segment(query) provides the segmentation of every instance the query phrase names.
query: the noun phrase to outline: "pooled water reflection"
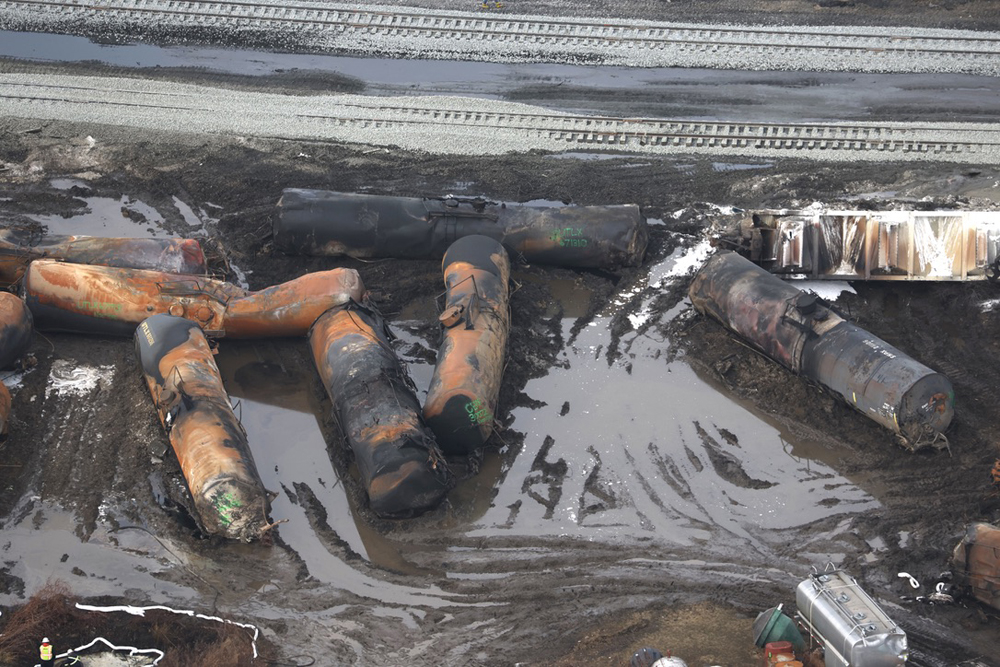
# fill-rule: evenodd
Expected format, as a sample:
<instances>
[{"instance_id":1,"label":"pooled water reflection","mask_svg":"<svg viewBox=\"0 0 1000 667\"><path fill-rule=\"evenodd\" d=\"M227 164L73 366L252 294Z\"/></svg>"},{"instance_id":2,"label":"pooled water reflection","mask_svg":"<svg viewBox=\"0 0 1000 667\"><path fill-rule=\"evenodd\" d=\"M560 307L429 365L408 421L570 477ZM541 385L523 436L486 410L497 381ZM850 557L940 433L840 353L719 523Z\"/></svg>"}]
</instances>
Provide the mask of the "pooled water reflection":
<instances>
[{"instance_id":1,"label":"pooled water reflection","mask_svg":"<svg viewBox=\"0 0 1000 667\"><path fill-rule=\"evenodd\" d=\"M576 568L608 581L627 581L649 594L659 589L656 571L669 569L672 579L734 583L787 577L787 570L841 557L842 539L856 513L879 505L871 489L834 471L836 453L794 435L752 407L730 398L710 377L701 377L673 350L660 325L689 307L683 298L663 312L658 300L679 277L699 265L705 248L697 246L651 264L644 275L619 290L596 317L588 319L594 295L583 280L564 272L549 285L555 300L544 316L555 319L565 344L547 376L529 381L523 390L536 408L516 407L510 429L525 436L515 458L509 449L487 451L477 473L466 478L452 492L445 512L426 521L427 531L407 523L397 532L367 523L344 486L358 483L332 463L330 449L345 446L325 421L330 405L317 378L306 340L220 341L216 361L244 428L265 486L276 493L271 517L288 520L278 527L275 548L219 542L207 547L178 539L167 546L143 530L109 530L121 520L111 499L90 537L79 537L71 512L40 505L6 520L4 554L29 595L51 577L66 580L82 595L119 595L140 590L153 601L206 598L219 591L222 603L258 620L275 619L314 627L309 644L317 653L336 644L362 664L371 650L366 639L396 627L413 634L466 632L470 649L483 644L484 631L503 634L510 623L499 614L490 629L463 612L487 605L516 606L519 586L549 585L562 568ZM430 382L438 334L432 295L389 318L396 351L407 366L421 401ZM605 556L591 562L583 543L602 545ZM775 548L795 538L794 554ZM514 271L518 282L544 278ZM466 625L437 627L453 617ZM616 342L611 332L632 323ZM512 586L505 594L496 588L499 579ZM433 640L411 651L431 650ZM825 519L822 531L808 528ZM621 354L607 355L612 344Z\"/></svg>"},{"instance_id":2,"label":"pooled water reflection","mask_svg":"<svg viewBox=\"0 0 1000 667\"><path fill-rule=\"evenodd\" d=\"M862 511L878 505L875 499L824 463L797 455L786 434L699 377L684 361L665 361L671 342L658 338L653 326L646 333L628 332L619 344L627 353L610 363L604 355L611 340L609 329L616 311L631 300L627 292L572 338L574 319L563 320L564 335L570 340L548 376L529 382L524 392L545 407L515 409L512 428L525 434L524 448L505 475L492 506L471 535L572 536L594 541L641 537L687 545L710 538L718 529L757 547L768 541L762 532L798 528L841 513ZM681 250L651 267L646 283L633 289L631 296L644 295L637 312L648 318L649 302L666 281L697 266L704 249L698 246L692 251ZM672 317L685 306L681 304L663 317Z\"/></svg>"},{"instance_id":3,"label":"pooled water reflection","mask_svg":"<svg viewBox=\"0 0 1000 667\"><path fill-rule=\"evenodd\" d=\"M310 368L301 364L303 357L289 352L289 343L228 343L221 346L216 360L228 392L237 403L237 410L248 436L256 465L266 488L279 493L272 503L272 518L287 520L278 527L280 539L303 559L312 577L358 595L397 604L436 607L459 603L451 595L433 587L426 589L390 585L367 576L349 563L350 556L358 555L380 567L408 574L423 574L427 572L407 562L396 546L357 518L327 451L327 445L317 421L322 406L311 392Z\"/></svg>"}]
</instances>

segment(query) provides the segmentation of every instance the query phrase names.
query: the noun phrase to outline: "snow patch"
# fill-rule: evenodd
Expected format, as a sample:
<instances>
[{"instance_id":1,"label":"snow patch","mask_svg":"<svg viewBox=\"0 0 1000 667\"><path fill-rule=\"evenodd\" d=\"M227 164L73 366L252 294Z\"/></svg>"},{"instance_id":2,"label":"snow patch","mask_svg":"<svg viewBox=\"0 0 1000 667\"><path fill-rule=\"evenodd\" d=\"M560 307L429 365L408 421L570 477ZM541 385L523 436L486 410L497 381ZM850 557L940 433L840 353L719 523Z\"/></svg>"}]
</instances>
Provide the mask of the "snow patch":
<instances>
[{"instance_id":1,"label":"snow patch","mask_svg":"<svg viewBox=\"0 0 1000 667\"><path fill-rule=\"evenodd\" d=\"M980 306L982 312L991 312L995 310L1000 309L1000 298L994 299L987 300L981 303Z\"/></svg>"},{"instance_id":2,"label":"snow patch","mask_svg":"<svg viewBox=\"0 0 1000 667\"><path fill-rule=\"evenodd\" d=\"M45 394L48 399L51 395L60 396L83 396L91 393L98 387L99 383L108 383L114 378L114 366L95 366L78 365L68 360L57 360L52 365L49 382Z\"/></svg>"}]
</instances>

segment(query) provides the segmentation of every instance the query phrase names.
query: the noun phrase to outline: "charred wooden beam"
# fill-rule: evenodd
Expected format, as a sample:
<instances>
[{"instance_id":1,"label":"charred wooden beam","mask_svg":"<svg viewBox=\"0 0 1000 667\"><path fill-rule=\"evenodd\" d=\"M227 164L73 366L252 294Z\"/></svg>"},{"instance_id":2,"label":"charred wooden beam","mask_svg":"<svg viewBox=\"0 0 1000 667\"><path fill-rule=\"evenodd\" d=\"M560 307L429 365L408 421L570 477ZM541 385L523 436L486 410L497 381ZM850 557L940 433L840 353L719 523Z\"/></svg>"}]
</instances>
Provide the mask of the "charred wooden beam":
<instances>
[{"instance_id":1,"label":"charred wooden beam","mask_svg":"<svg viewBox=\"0 0 1000 667\"><path fill-rule=\"evenodd\" d=\"M382 318L373 308L352 302L332 309L318 319L310 334L311 349L321 379L333 404L333 415L353 453L373 511L382 517L398 518L415 515L437 506L450 488L452 478L432 433L425 425L412 383L390 345L388 332Z\"/></svg>"},{"instance_id":2,"label":"charred wooden beam","mask_svg":"<svg viewBox=\"0 0 1000 667\"><path fill-rule=\"evenodd\" d=\"M5 369L13 367L16 361L22 357L30 344L33 331L33 319L30 311L23 300L14 294L7 292L0 292L0 368Z\"/></svg>"},{"instance_id":3,"label":"charred wooden beam","mask_svg":"<svg viewBox=\"0 0 1000 667\"><path fill-rule=\"evenodd\" d=\"M158 313L142 322L135 331L134 338L140 365L159 417L176 455L190 492L200 525L206 533L247 542L260 538L269 530L270 499L257 471L244 430L233 411L207 339L198 325L186 319Z\"/></svg>"},{"instance_id":4,"label":"charred wooden beam","mask_svg":"<svg viewBox=\"0 0 1000 667\"><path fill-rule=\"evenodd\" d=\"M147 269L180 274L205 275L207 271L206 257L198 241L193 239L121 238L52 235L44 236L9 229L0 231L0 284L7 285L16 283L23 275L32 260L44 258L58 259L73 263L98 265L125 268Z\"/></svg>"},{"instance_id":5,"label":"charred wooden beam","mask_svg":"<svg viewBox=\"0 0 1000 667\"><path fill-rule=\"evenodd\" d=\"M110 335L131 335L137 325L153 313L165 313L195 321L211 336L227 336L238 338L290 336L304 336L318 317L331 307L363 298L365 287L354 269L337 269L307 274L294 280L256 292L247 291L233 284L218 280L153 271L72 264L50 260L35 260L29 267L22 282L22 292L39 329Z\"/></svg>"},{"instance_id":6,"label":"charred wooden beam","mask_svg":"<svg viewBox=\"0 0 1000 667\"><path fill-rule=\"evenodd\" d=\"M273 226L273 244L285 253L324 256L346 255L358 258L386 257L424 259L441 257L452 243L463 236L484 235L502 243L514 257L529 262L581 268L609 268L641 265L648 241L648 226L636 205L552 207L511 206L478 199L454 198L425 199L286 188L279 200Z\"/></svg>"},{"instance_id":7,"label":"charred wooden beam","mask_svg":"<svg viewBox=\"0 0 1000 667\"><path fill-rule=\"evenodd\" d=\"M500 243L488 237L473 235L457 240L447 251L443 260L443 270L446 289L445 306L440 318L444 332L423 412L442 449L448 454L467 454L483 446L491 434L504 364L509 327L508 288L510 265L506 250Z\"/></svg>"},{"instance_id":8,"label":"charred wooden beam","mask_svg":"<svg viewBox=\"0 0 1000 667\"><path fill-rule=\"evenodd\" d=\"M768 356L790 370L824 386L871 419L897 433L909 448L940 442L954 414L954 391L949 380L882 340L841 318L822 303L816 295L799 290L734 252L722 252L709 259L694 278L689 291L690 300L698 311L714 318Z\"/></svg>"}]
</instances>

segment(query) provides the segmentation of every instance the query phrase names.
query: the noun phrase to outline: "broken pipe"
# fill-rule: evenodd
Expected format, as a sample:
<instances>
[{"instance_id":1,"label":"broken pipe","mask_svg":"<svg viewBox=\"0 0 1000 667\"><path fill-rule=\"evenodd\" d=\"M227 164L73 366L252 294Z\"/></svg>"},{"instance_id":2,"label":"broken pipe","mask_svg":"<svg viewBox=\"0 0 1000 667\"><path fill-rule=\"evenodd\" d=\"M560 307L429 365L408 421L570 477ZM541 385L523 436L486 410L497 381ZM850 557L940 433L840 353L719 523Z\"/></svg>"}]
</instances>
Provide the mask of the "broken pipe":
<instances>
[{"instance_id":1,"label":"broken pipe","mask_svg":"<svg viewBox=\"0 0 1000 667\"><path fill-rule=\"evenodd\" d=\"M636 205L539 207L499 204L476 198L410 198L286 188L279 200L273 224L274 247L288 254L366 258L386 257L410 259L440 258L454 241L468 235L484 235L502 243L514 257L528 262L580 268L609 268L641 265L648 241L648 226Z\"/></svg>"},{"instance_id":2,"label":"broken pipe","mask_svg":"<svg viewBox=\"0 0 1000 667\"><path fill-rule=\"evenodd\" d=\"M244 429L234 413L206 337L196 323L177 317L158 313L142 322L135 332L136 352L158 415L176 455L189 489L200 525L206 533L247 542L260 538L273 526L268 522L269 498L255 466Z\"/></svg>"},{"instance_id":3,"label":"broken pipe","mask_svg":"<svg viewBox=\"0 0 1000 667\"><path fill-rule=\"evenodd\" d=\"M457 240L447 251L442 263L446 290L444 309L439 318L444 328L443 339L437 354L437 361L423 410L425 418L443 450L450 454L467 454L483 446L493 430L494 416L503 371L509 327L508 284L510 265L506 250L499 242L484 236L473 235Z\"/></svg>"},{"instance_id":4,"label":"broken pipe","mask_svg":"<svg viewBox=\"0 0 1000 667\"><path fill-rule=\"evenodd\" d=\"M443 499L451 484L450 474L432 433L424 423L412 383L390 345L385 323L374 308L353 302L331 309L319 318L310 333L310 344L319 375L333 404L333 416L352 451L373 511L382 517L397 518L412 516L433 508Z\"/></svg>"},{"instance_id":5,"label":"broken pipe","mask_svg":"<svg viewBox=\"0 0 1000 667\"><path fill-rule=\"evenodd\" d=\"M915 449L925 444L944 442L943 433L950 424L954 410L954 391L949 380L878 338L843 319L824 305L815 294L800 291L734 252L722 252L710 258L698 272L690 286L689 295L697 311L714 318L768 356L790 370L824 386L871 419L897 433L908 448Z\"/></svg>"}]
</instances>

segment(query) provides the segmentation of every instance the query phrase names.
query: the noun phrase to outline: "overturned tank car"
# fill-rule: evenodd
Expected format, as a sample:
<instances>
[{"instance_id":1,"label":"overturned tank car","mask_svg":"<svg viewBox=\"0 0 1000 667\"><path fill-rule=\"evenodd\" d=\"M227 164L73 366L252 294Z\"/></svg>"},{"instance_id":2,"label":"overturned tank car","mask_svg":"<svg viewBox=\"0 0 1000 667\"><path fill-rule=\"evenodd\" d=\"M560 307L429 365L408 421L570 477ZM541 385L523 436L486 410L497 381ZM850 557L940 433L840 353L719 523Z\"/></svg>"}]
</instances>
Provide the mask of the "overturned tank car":
<instances>
[{"instance_id":1,"label":"overturned tank car","mask_svg":"<svg viewBox=\"0 0 1000 667\"><path fill-rule=\"evenodd\" d=\"M499 242L484 236L473 235L458 240L448 249L442 262L446 291L444 309L439 318L443 328L443 336L423 412L442 449L449 454L467 454L483 446L493 430L495 412L503 371L509 327L508 299L509 261L506 250Z\"/></svg>"},{"instance_id":2,"label":"overturned tank car","mask_svg":"<svg viewBox=\"0 0 1000 667\"><path fill-rule=\"evenodd\" d=\"M246 338L304 336L319 316L331 307L362 298L365 286L354 269L335 269L307 274L293 280L257 291L249 291L227 282L207 278L154 271L73 264L44 259L31 262L23 279L21 290L39 329L106 335L132 335L137 325L152 314L164 313L194 321L213 337Z\"/></svg>"},{"instance_id":3,"label":"overturned tank car","mask_svg":"<svg viewBox=\"0 0 1000 667\"><path fill-rule=\"evenodd\" d=\"M40 235L17 229L0 229L0 285L12 285L23 276L29 263L37 259L57 259L72 263L152 270L191 275L205 275L208 271L205 255L199 242L194 239L168 238L112 238L68 235Z\"/></svg>"},{"instance_id":4,"label":"overturned tank car","mask_svg":"<svg viewBox=\"0 0 1000 667\"><path fill-rule=\"evenodd\" d=\"M514 259L528 262L580 268L609 268L641 265L648 241L648 226L636 205L545 207L497 203L478 198L414 198L286 188L279 201L273 224L273 244L276 249L289 254L367 258L435 259L441 257L453 242L467 235L482 235L502 243Z\"/></svg>"},{"instance_id":5,"label":"overturned tank car","mask_svg":"<svg viewBox=\"0 0 1000 667\"><path fill-rule=\"evenodd\" d=\"M245 431L233 411L208 341L198 325L186 319L158 313L143 321L135 331L134 340L141 369L158 415L176 455L190 492L199 524L206 533L247 542L260 538L274 525L269 522L270 496L264 487L252 457Z\"/></svg>"},{"instance_id":6,"label":"overturned tank car","mask_svg":"<svg viewBox=\"0 0 1000 667\"><path fill-rule=\"evenodd\" d=\"M31 313L21 298L9 292L0 291L0 369L8 369L16 366L29 347L33 331L33 321ZM12 405L12 397L6 385L0 381L0 443L7 439L10 424Z\"/></svg>"},{"instance_id":7,"label":"overturned tank car","mask_svg":"<svg viewBox=\"0 0 1000 667\"><path fill-rule=\"evenodd\" d=\"M389 342L389 333L381 316L371 305L352 302L332 308L317 320L309 335L312 353L320 377L333 404L333 418L352 451L373 512L385 518L402 518L416 515L438 506L450 489L453 480L433 434L424 422L412 382Z\"/></svg>"},{"instance_id":8,"label":"overturned tank car","mask_svg":"<svg viewBox=\"0 0 1000 667\"><path fill-rule=\"evenodd\" d=\"M952 570L956 586L966 591L979 601L1000 610L1000 528L984 522L978 522L970 525L962 539L954 548L951 561Z\"/></svg>"},{"instance_id":9,"label":"overturned tank car","mask_svg":"<svg viewBox=\"0 0 1000 667\"><path fill-rule=\"evenodd\" d=\"M824 386L869 418L896 433L906 447L913 449L927 445L948 445L943 435L954 415L954 389L947 378L916 361L883 340L844 320L829 308L814 294L799 290L734 252L721 252L710 258L697 273L689 289L690 300L698 311L715 319L784 367Z\"/></svg>"}]
</instances>

